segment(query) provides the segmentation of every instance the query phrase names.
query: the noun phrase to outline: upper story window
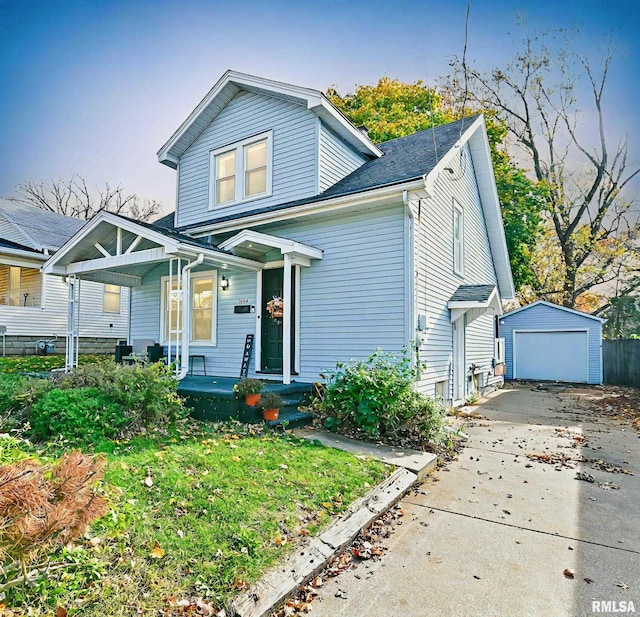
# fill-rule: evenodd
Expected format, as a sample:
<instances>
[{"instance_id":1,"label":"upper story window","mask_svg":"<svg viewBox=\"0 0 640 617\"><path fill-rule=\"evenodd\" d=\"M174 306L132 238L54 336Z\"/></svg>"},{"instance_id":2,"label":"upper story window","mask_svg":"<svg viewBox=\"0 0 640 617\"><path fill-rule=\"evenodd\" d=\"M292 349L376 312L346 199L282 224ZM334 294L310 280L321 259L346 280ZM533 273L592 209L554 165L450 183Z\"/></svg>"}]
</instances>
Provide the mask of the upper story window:
<instances>
[{"instance_id":1,"label":"upper story window","mask_svg":"<svg viewBox=\"0 0 640 617\"><path fill-rule=\"evenodd\" d=\"M210 152L210 173L211 177L210 196L210 207L215 208L271 195L272 189L271 183L272 173L272 132L270 131Z\"/></svg>"},{"instance_id":2,"label":"upper story window","mask_svg":"<svg viewBox=\"0 0 640 617\"><path fill-rule=\"evenodd\" d=\"M453 206L453 260L454 272L460 276L464 276L464 210L454 199Z\"/></svg>"},{"instance_id":3,"label":"upper story window","mask_svg":"<svg viewBox=\"0 0 640 617\"><path fill-rule=\"evenodd\" d=\"M114 313L120 313L121 307L121 290L120 286L109 284L104 284L103 295L103 312Z\"/></svg>"}]
</instances>

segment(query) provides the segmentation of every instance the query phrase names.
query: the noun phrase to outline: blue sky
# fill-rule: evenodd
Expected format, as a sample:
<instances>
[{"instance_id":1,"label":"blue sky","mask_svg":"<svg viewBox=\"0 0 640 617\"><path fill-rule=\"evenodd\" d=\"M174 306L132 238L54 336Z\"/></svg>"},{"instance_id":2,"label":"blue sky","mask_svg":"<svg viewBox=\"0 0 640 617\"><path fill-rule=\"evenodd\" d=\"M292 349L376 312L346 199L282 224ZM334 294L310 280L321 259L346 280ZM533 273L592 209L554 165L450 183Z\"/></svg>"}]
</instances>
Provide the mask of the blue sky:
<instances>
[{"instance_id":1,"label":"blue sky","mask_svg":"<svg viewBox=\"0 0 640 617\"><path fill-rule=\"evenodd\" d=\"M154 155L227 68L323 90L334 83L342 94L363 83L374 83L383 75L413 82L419 78L430 83L447 72L447 58L462 51L467 0L416 0L339 2L335 0L264 1L122 0L0 0L0 196L12 195L15 185L28 179L43 180L82 174L93 186L108 181L138 195L162 201L167 211L175 206L175 172L159 164ZM472 0L467 54L480 68L506 64L521 34L515 24L517 16L526 17L530 30L560 26L580 29L574 45L582 51L592 51L612 34L618 50L606 103L611 135L629 135L631 159L640 161L639 95L640 75L640 3L636 0Z\"/></svg>"}]
</instances>

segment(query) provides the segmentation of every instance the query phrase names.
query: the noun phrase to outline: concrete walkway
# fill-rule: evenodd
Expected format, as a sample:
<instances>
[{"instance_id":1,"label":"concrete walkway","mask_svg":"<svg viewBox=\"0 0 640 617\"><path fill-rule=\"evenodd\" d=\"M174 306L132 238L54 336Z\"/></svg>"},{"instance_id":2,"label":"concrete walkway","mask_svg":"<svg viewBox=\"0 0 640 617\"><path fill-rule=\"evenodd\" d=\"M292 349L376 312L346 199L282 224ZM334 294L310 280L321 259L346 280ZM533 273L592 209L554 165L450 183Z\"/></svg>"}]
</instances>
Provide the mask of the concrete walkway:
<instances>
[{"instance_id":1,"label":"concrete walkway","mask_svg":"<svg viewBox=\"0 0 640 617\"><path fill-rule=\"evenodd\" d=\"M447 616L494 617L617 615L633 606L640 615L640 440L636 434L605 419L598 418L576 405L576 394L557 389L544 392L525 386L495 392L476 409L490 419L466 426L472 439L457 460L402 500L405 521L387 541L388 553L378 562L363 562L359 567L329 581L318 590L321 594L312 606L315 617L408 617ZM603 471L606 466L622 468L636 475ZM575 479L578 471L594 482ZM602 461L599 467L583 459Z\"/></svg>"}]
</instances>

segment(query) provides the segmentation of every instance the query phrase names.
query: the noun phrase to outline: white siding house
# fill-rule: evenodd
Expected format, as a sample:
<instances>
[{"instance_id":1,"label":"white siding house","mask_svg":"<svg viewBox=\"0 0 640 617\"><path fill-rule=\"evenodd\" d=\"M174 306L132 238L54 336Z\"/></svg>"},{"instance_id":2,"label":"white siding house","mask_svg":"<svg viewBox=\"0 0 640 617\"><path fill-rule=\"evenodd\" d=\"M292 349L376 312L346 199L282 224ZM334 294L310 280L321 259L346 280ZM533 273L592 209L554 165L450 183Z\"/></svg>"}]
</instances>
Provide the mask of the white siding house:
<instances>
[{"instance_id":1,"label":"white siding house","mask_svg":"<svg viewBox=\"0 0 640 617\"><path fill-rule=\"evenodd\" d=\"M487 388L503 379L495 373L495 316L501 314L501 298L513 297L513 286L483 117L478 116L377 145L344 118L320 92L228 70L157 154L160 162L177 171L177 211L150 226L102 213L67 242L46 264L46 272L129 286L132 290L130 340L152 340L166 347L169 357L178 357L182 377L192 356L206 357L207 373L225 377L239 376L247 334L254 337L250 374L286 382L317 382L337 361L367 357L378 348L397 353L408 347L427 365L417 385L422 390L460 403L472 390ZM105 252L94 249L98 237Z\"/></svg>"},{"instance_id":2,"label":"white siding house","mask_svg":"<svg viewBox=\"0 0 640 617\"><path fill-rule=\"evenodd\" d=\"M4 339L6 354L35 353L37 341L53 341L57 352L64 352L67 332L68 286L62 278L44 274L40 271L50 255L82 227L84 222L13 201L0 199L0 326L6 328ZM129 288L105 288L103 283L84 281L82 285L82 300L80 306L80 343L83 352L112 352L117 341L128 337Z\"/></svg>"}]
</instances>

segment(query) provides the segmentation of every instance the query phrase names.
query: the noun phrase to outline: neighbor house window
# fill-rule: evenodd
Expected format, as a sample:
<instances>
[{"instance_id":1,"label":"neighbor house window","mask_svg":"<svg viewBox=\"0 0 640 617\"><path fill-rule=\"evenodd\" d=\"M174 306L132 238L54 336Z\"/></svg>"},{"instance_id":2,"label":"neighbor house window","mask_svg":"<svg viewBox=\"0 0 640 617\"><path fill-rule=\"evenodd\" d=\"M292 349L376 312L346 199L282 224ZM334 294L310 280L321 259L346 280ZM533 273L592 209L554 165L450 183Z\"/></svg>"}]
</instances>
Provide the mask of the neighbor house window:
<instances>
[{"instance_id":1,"label":"neighbor house window","mask_svg":"<svg viewBox=\"0 0 640 617\"><path fill-rule=\"evenodd\" d=\"M4 265L0 265L0 305L28 307L41 307L42 297L42 275L38 269L34 268Z\"/></svg>"},{"instance_id":2,"label":"neighbor house window","mask_svg":"<svg viewBox=\"0 0 640 617\"><path fill-rule=\"evenodd\" d=\"M103 311L110 313L120 313L121 307L121 289L119 285L105 284L103 292Z\"/></svg>"},{"instance_id":3,"label":"neighbor house window","mask_svg":"<svg viewBox=\"0 0 640 617\"><path fill-rule=\"evenodd\" d=\"M454 201L453 208L453 254L454 272L459 275L464 275L464 212L462 208L458 203Z\"/></svg>"},{"instance_id":4,"label":"neighbor house window","mask_svg":"<svg viewBox=\"0 0 640 617\"><path fill-rule=\"evenodd\" d=\"M190 341L196 343L215 344L216 336L216 291L217 271L210 271L191 275L191 295L190 299L191 321ZM162 330L165 342L177 337L182 319L181 314L179 320L180 302L180 295L175 279L172 283L172 290L169 286L169 280L166 276L163 280L162 315Z\"/></svg>"},{"instance_id":5,"label":"neighbor house window","mask_svg":"<svg viewBox=\"0 0 640 617\"><path fill-rule=\"evenodd\" d=\"M211 207L217 207L269 195L271 194L272 158L272 133L268 132L241 141L226 147L212 151L210 168L211 178Z\"/></svg>"}]
</instances>

